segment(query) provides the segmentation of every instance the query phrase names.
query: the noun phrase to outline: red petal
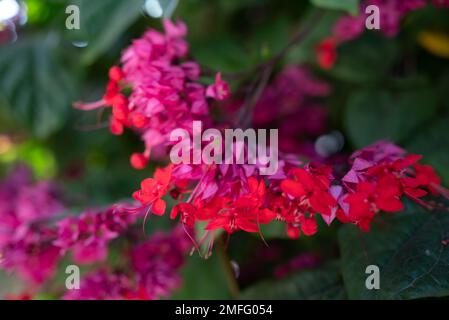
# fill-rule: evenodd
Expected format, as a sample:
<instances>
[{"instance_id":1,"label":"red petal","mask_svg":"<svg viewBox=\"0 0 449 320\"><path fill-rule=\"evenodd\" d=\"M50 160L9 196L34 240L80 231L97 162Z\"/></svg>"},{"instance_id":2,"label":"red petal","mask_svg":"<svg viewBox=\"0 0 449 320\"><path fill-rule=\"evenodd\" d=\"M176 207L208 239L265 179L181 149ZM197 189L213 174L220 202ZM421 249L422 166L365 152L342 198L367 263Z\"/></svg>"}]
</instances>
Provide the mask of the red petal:
<instances>
[{"instance_id":1,"label":"red petal","mask_svg":"<svg viewBox=\"0 0 449 320\"><path fill-rule=\"evenodd\" d=\"M256 221L263 224L271 222L272 220L276 218L276 213L268 209L263 209L261 210L260 210L257 217L256 216Z\"/></svg>"},{"instance_id":2,"label":"red petal","mask_svg":"<svg viewBox=\"0 0 449 320\"><path fill-rule=\"evenodd\" d=\"M172 170L172 166L170 165L164 168L158 168L155 170L154 177L156 180L162 184L168 185L169 181L170 182Z\"/></svg>"},{"instance_id":3,"label":"red petal","mask_svg":"<svg viewBox=\"0 0 449 320\"><path fill-rule=\"evenodd\" d=\"M294 197L300 197L305 195L305 191L301 183L291 180L286 179L282 181L280 186L283 192L284 192Z\"/></svg>"},{"instance_id":4,"label":"red petal","mask_svg":"<svg viewBox=\"0 0 449 320\"><path fill-rule=\"evenodd\" d=\"M139 153L133 153L130 158L130 162L133 168L138 169L136 170L141 170L145 168L148 162L148 159L143 154Z\"/></svg>"},{"instance_id":5,"label":"red petal","mask_svg":"<svg viewBox=\"0 0 449 320\"><path fill-rule=\"evenodd\" d=\"M304 219L301 224L301 229L305 235L311 236L312 235L316 233L318 227L316 222L314 218L306 218L308 219Z\"/></svg>"},{"instance_id":6,"label":"red petal","mask_svg":"<svg viewBox=\"0 0 449 320\"><path fill-rule=\"evenodd\" d=\"M292 239L296 239L300 237L301 232L299 228L291 225L288 225L287 228L287 233L288 237Z\"/></svg>"},{"instance_id":7,"label":"red petal","mask_svg":"<svg viewBox=\"0 0 449 320\"><path fill-rule=\"evenodd\" d=\"M420 198L427 195L428 194L427 191L426 191L422 189L418 189L406 188L404 191L405 194L413 198Z\"/></svg>"},{"instance_id":8,"label":"red petal","mask_svg":"<svg viewBox=\"0 0 449 320\"><path fill-rule=\"evenodd\" d=\"M256 178L252 177L251 177L247 179L248 187L251 193L255 193L257 190L259 184Z\"/></svg>"},{"instance_id":9,"label":"red petal","mask_svg":"<svg viewBox=\"0 0 449 320\"><path fill-rule=\"evenodd\" d=\"M240 229L247 232L258 232L259 230L259 228L257 224L256 223L246 219L241 218L237 218L239 219L236 219L236 226Z\"/></svg>"},{"instance_id":10,"label":"red petal","mask_svg":"<svg viewBox=\"0 0 449 320\"><path fill-rule=\"evenodd\" d=\"M399 199L391 197L393 198L379 199L376 202L377 207L382 210L388 212L396 212L401 211L404 207L403 203L402 203Z\"/></svg>"},{"instance_id":11,"label":"red petal","mask_svg":"<svg viewBox=\"0 0 449 320\"><path fill-rule=\"evenodd\" d=\"M153 203L152 208L152 212L155 214L160 216L164 214L166 209L166 203L165 201L161 199L158 199Z\"/></svg>"},{"instance_id":12,"label":"red petal","mask_svg":"<svg viewBox=\"0 0 449 320\"><path fill-rule=\"evenodd\" d=\"M145 192L149 192L153 191L153 190L156 185L157 181L155 179L151 178L146 178L148 179L144 179L141 183L141 189Z\"/></svg>"}]
</instances>

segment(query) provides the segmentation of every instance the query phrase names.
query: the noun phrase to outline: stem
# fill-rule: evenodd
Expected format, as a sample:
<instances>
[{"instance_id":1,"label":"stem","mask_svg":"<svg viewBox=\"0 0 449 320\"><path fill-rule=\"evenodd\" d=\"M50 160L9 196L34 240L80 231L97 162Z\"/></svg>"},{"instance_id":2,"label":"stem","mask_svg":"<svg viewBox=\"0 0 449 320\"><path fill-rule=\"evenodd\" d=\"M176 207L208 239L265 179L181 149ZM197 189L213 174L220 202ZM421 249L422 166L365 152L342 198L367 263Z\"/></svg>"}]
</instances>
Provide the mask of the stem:
<instances>
[{"instance_id":1,"label":"stem","mask_svg":"<svg viewBox=\"0 0 449 320\"><path fill-rule=\"evenodd\" d=\"M234 271L232 267L231 262L226 252L226 248L222 237L217 238L217 252L221 263L225 272L226 280L230 293L232 298L237 298L240 294L240 290Z\"/></svg>"},{"instance_id":2,"label":"stem","mask_svg":"<svg viewBox=\"0 0 449 320\"><path fill-rule=\"evenodd\" d=\"M291 48L304 39L304 38L312 29L314 25L309 22L306 24L302 25L297 33L292 37L287 45L283 49L270 59L260 64L248 72L224 75L226 77L235 78L243 75L249 73L249 74L253 73L260 74L260 78L256 76L256 80L251 86L250 92L253 94L248 95L237 118L236 124L244 128L248 127L251 121L251 115L255 106L267 85L275 65L280 61ZM313 19L310 19L315 22L321 18L323 14L323 11L318 11Z\"/></svg>"}]
</instances>

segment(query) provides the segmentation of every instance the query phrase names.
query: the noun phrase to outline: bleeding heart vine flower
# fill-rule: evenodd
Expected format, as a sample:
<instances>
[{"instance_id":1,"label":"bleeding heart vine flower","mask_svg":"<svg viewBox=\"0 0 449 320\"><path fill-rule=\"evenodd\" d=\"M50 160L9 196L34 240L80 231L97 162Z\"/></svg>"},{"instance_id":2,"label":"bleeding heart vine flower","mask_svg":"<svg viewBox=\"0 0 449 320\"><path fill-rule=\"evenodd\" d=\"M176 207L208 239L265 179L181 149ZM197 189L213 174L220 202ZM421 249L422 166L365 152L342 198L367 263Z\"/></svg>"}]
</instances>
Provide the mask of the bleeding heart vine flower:
<instances>
[{"instance_id":1,"label":"bleeding heart vine flower","mask_svg":"<svg viewBox=\"0 0 449 320\"><path fill-rule=\"evenodd\" d=\"M440 180L431 167L419 164L420 156L406 154L405 150L387 142L380 142L355 152L349 159L349 169L336 180L332 166L320 162L300 163L294 154L280 153L278 169L269 177L262 174L260 163L246 164L208 163L201 157L194 164L181 161L156 169L153 177L145 179L133 196L141 206L130 211L164 215L167 207L166 198L171 197L177 202L170 211L170 219L179 219L197 249L209 238L209 249L213 244L214 234L221 230L230 235L238 231L258 233L263 237L261 226L276 221L284 223L288 237L297 238L301 235L314 235L318 230L318 218L330 224L336 219L343 223L354 223L367 232L373 219L381 212L397 212L402 210L405 196L427 208L431 204L424 198L441 194ZM186 28L182 22L175 23L164 21L165 34L150 30L123 52L122 65L111 68L109 74L110 81L103 100L93 106L112 105L111 127L115 133L121 133L125 127L133 129L145 142L145 152L131 155L131 165L137 169L145 169L153 147L170 145L169 133L174 129L184 129L192 136L193 120L200 119L206 128L228 129L232 122L212 118L209 113L209 98L226 101L221 107L238 115L248 104L230 96L229 85L222 80L222 74L217 72L214 84L206 86L198 82L200 68L196 62L187 60L188 46L185 40ZM307 99L329 95L330 89L327 84L313 78L305 69L289 66L262 92L259 100L253 103L254 113L248 112L255 125L262 127L293 119L293 126L297 125L303 113L295 113L300 100L300 108L311 107ZM338 36L339 28L335 28L337 34L323 41L317 48L320 66L331 69L337 58L337 43L354 38L361 29L355 25L351 36L344 39ZM394 1L394 7L383 14L393 14L391 10L397 10L401 17L407 12L420 7L421 3L404 5ZM201 223L204 233L203 237L197 241L189 232ZM351 28L352 19L360 23L360 17L344 18L344 29ZM390 1L365 1L362 6L372 4L387 5ZM188 156L195 158L195 148L186 144ZM395 33L395 21L385 31L388 35ZM319 134L322 125L303 132ZM285 136L294 136L297 132L284 127ZM217 148L221 153L226 147L220 141ZM242 148L244 156L248 156L249 147ZM92 109L88 104L81 109ZM237 147L232 154L237 158ZM126 88L131 94L123 95ZM106 241L111 235L104 233Z\"/></svg>"},{"instance_id":2,"label":"bleeding heart vine flower","mask_svg":"<svg viewBox=\"0 0 449 320\"><path fill-rule=\"evenodd\" d=\"M194 120L202 120L206 125L209 121L209 105L207 98L222 100L229 96L229 87L226 82L222 81L220 73L216 74L216 82L208 87L198 81L201 71L199 66L196 62L188 60L188 45L184 38L187 32L185 24L181 22L173 23L168 20L163 20L165 34L152 29L145 33L142 38L135 40L123 53L121 60L121 66L113 66L109 71L109 82L102 100L89 104L76 103L75 107L84 110L90 110L111 106L110 129L113 134L119 135L123 133L125 128L132 129L140 135L145 145L145 150L141 153L132 153L130 161L132 166L137 169L145 169L153 150L160 152L172 144L169 138L170 133L177 128L181 128L191 131L191 125ZM123 94L131 88L131 95ZM156 205L163 205L159 201Z\"/></svg>"}]
</instances>

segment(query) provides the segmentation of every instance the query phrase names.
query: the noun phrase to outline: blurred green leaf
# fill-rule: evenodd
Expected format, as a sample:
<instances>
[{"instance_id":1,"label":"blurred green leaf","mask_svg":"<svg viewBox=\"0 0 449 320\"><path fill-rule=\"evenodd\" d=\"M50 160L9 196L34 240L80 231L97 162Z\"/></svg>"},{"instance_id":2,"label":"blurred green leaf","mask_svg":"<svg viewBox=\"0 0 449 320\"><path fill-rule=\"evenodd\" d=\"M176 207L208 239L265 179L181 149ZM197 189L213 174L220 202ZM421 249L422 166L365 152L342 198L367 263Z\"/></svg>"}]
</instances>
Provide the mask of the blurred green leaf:
<instances>
[{"instance_id":1,"label":"blurred green leaf","mask_svg":"<svg viewBox=\"0 0 449 320\"><path fill-rule=\"evenodd\" d=\"M211 39L196 41L192 41L191 46L191 52L195 60L199 61L202 65L214 70L225 72L232 72L243 71L251 67L255 63L251 58L238 43L238 42L225 35L221 35Z\"/></svg>"},{"instance_id":2,"label":"blurred green leaf","mask_svg":"<svg viewBox=\"0 0 449 320\"><path fill-rule=\"evenodd\" d=\"M278 221L274 221L268 224L264 224L260 225L261 233L264 239L268 240L271 239L289 239L287 233L286 229L286 225L284 222ZM254 234L255 236L260 237L260 235L258 234Z\"/></svg>"},{"instance_id":3,"label":"blurred green leaf","mask_svg":"<svg viewBox=\"0 0 449 320\"><path fill-rule=\"evenodd\" d=\"M340 10L341 10L345 11L354 15L357 15L359 11L359 0L311 0L312 4L319 7L327 9Z\"/></svg>"},{"instance_id":4,"label":"blurred green leaf","mask_svg":"<svg viewBox=\"0 0 449 320\"><path fill-rule=\"evenodd\" d=\"M449 185L449 151L448 153L449 139L448 131L449 125L449 118L446 116L431 123L425 128L416 132L411 141L406 146L408 151L413 153L422 154L424 157L422 161L432 165L443 179L445 186Z\"/></svg>"},{"instance_id":5,"label":"blurred green leaf","mask_svg":"<svg viewBox=\"0 0 449 320\"><path fill-rule=\"evenodd\" d=\"M53 32L48 35L22 39L17 43L0 47L0 72L2 76L0 80L0 95L4 96L7 108L18 122L29 128L36 137L43 138L60 128L64 123L74 95L76 76L70 74L67 68L56 56L56 49L60 44L59 39Z\"/></svg>"},{"instance_id":6,"label":"blurred green leaf","mask_svg":"<svg viewBox=\"0 0 449 320\"><path fill-rule=\"evenodd\" d=\"M289 37L289 24L285 17L275 19L269 23L264 24L257 28L254 32L250 40L251 50L253 52L259 57L263 59L266 59L274 55L283 49L287 45Z\"/></svg>"},{"instance_id":7,"label":"blurred green leaf","mask_svg":"<svg viewBox=\"0 0 449 320\"><path fill-rule=\"evenodd\" d=\"M334 11L324 12L319 20L316 19L318 9L312 9L305 14L302 21L306 25L313 24L313 28L303 37L305 38L289 50L286 56L287 63L295 63L316 62L316 50L315 50L317 43L328 36L331 32L332 27L340 15Z\"/></svg>"},{"instance_id":8,"label":"blurred green leaf","mask_svg":"<svg viewBox=\"0 0 449 320\"><path fill-rule=\"evenodd\" d=\"M356 40L346 43L339 47L338 55L339 57L336 64L330 73L339 80L357 83L364 82L370 82L379 81L387 77L397 58L399 50L395 40L386 38L377 34L369 33Z\"/></svg>"},{"instance_id":9,"label":"blurred green leaf","mask_svg":"<svg viewBox=\"0 0 449 320\"><path fill-rule=\"evenodd\" d=\"M81 23L80 31L74 30L69 31L72 37L78 37L77 41L87 41L88 45L82 56L82 63L88 65L92 63L102 54L107 51L118 38L132 23L136 21L143 12L143 0L103 0L99 1L83 0L75 0L72 4L78 5L80 9Z\"/></svg>"},{"instance_id":10,"label":"blurred green leaf","mask_svg":"<svg viewBox=\"0 0 449 320\"><path fill-rule=\"evenodd\" d=\"M387 139L397 143L405 140L419 128L433 117L437 109L437 99L433 91L429 89L422 89L410 90L393 93L380 89L377 90L364 90L353 93L349 99L345 114L345 123L346 131L352 143L356 148L360 148L381 139Z\"/></svg>"},{"instance_id":11,"label":"blurred green leaf","mask_svg":"<svg viewBox=\"0 0 449 320\"><path fill-rule=\"evenodd\" d=\"M191 300L200 299L229 299L230 295L226 281L225 272L220 263L220 260L217 254L213 254L210 258L206 259L201 258L196 253L188 258L187 263L183 268L181 272L183 282L180 290L173 295L171 299L187 299Z\"/></svg>"},{"instance_id":12,"label":"blurred green leaf","mask_svg":"<svg viewBox=\"0 0 449 320\"><path fill-rule=\"evenodd\" d=\"M287 299L292 300L296 299L311 300L345 299L345 293L341 277L338 271L338 263L333 263L326 267L319 269L299 272L279 281L267 281L254 285L242 293L240 299L271 299L276 300Z\"/></svg>"},{"instance_id":13,"label":"blurred green leaf","mask_svg":"<svg viewBox=\"0 0 449 320\"><path fill-rule=\"evenodd\" d=\"M2 270L1 272L0 270L0 284L1 282L0 291L0 300L4 299L6 295L18 295L24 292L24 291L26 287L25 283L19 279L15 277L9 272L8 273Z\"/></svg>"},{"instance_id":14,"label":"blurred green leaf","mask_svg":"<svg viewBox=\"0 0 449 320\"><path fill-rule=\"evenodd\" d=\"M449 295L449 278L447 274L447 267L449 263L449 249L440 242L449 237L449 215L445 212L428 212L416 206L412 206L407 211L392 216L388 216L380 222L373 225L370 233L363 233L352 225L346 225L341 228L339 236L341 255L341 264L344 282L350 299L412 299L447 296ZM368 265L377 265L380 270L380 290L368 290L364 284L368 276L365 272Z\"/></svg>"}]
</instances>

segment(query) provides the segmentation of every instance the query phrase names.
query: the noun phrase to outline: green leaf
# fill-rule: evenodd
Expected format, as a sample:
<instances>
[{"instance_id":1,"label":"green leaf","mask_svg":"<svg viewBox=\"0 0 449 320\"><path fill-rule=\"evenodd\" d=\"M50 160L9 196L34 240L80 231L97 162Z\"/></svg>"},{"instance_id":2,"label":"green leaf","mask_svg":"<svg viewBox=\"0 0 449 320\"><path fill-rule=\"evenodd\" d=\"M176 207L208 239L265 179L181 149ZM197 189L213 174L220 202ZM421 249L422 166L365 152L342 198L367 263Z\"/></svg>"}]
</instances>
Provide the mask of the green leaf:
<instances>
[{"instance_id":1,"label":"green leaf","mask_svg":"<svg viewBox=\"0 0 449 320\"><path fill-rule=\"evenodd\" d=\"M413 205L408 211L388 217L372 226L372 230L368 233L363 233L350 224L342 227L339 234L339 239L341 254L341 264L344 281L350 299L413 299L431 297L449 296L449 278L447 274L447 267L449 263L449 249L440 242L449 237L449 214L445 212L430 213ZM377 265L380 270L380 290L368 290L364 284L368 276L365 272L368 265Z\"/></svg>"},{"instance_id":2,"label":"green leaf","mask_svg":"<svg viewBox=\"0 0 449 320\"><path fill-rule=\"evenodd\" d=\"M78 37L77 41L87 41L88 45L82 56L81 62L88 65L92 63L102 54L107 51L129 26L138 19L142 12L143 8L143 0L103 0L99 1L83 0L76 0L73 4L78 5L80 9L81 23L79 32L71 29L69 34L73 37Z\"/></svg>"},{"instance_id":3,"label":"green leaf","mask_svg":"<svg viewBox=\"0 0 449 320\"><path fill-rule=\"evenodd\" d=\"M387 139L397 143L401 142L408 138L423 124L433 117L437 109L437 100L435 95L431 89L418 89L413 91L409 90L396 93L392 93L384 90L366 90L355 92L350 98L348 102L345 114L345 123L346 131L352 143L356 148L360 148L381 139Z\"/></svg>"},{"instance_id":4,"label":"green leaf","mask_svg":"<svg viewBox=\"0 0 449 320\"><path fill-rule=\"evenodd\" d=\"M0 287L0 300L2 300L8 295L17 295L22 294L26 286L25 283L12 275L11 273L7 273L2 270L1 272L0 270L0 283L2 284Z\"/></svg>"},{"instance_id":5,"label":"green leaf","mask_svg":"<svg viewBox=\"0 0 449 320\"><path fill-rule=\"evenodd\" d=\"M13 45L1 46L0 51L0 88L0 94L4 97L6 107L16 120L30 129L37 138L45 138L63 125L72 102L75 88L74 75L70 76L66 67L56 58L56 49L60 45L59 38L51 32L49 35L23 39Z\"/></svg>"},{"instance_id":6,"label":"green leaf","mask_svg":"<svg viewBox=\"0 0 449 320\"><path fill-rule=\"evenodd\" d=\"M444 185L449 185L449 153L447 149L449 142L448 128L449 118L445 117L437 120L429 124L427 128L417 131L412 140L406 146L407 150L414 153L421 154L424 156L422 161L433 166L437 172L443 179Z\"/></svg>"},{"instance_id":7,"label":"green leaf","mask_svg":"<svg viewBox=\"0 0 449 320\"><path fill-rule=\"evenodd\" d=\"M182 285L179 291L172 296L172 299L187 299L191 300L202 299L229 299L230 295L226 281L224 270L221 265L218 254L213 254L210 258L206 259L201 258L195 253L194 255L189 257L186 266L184 266L181 272L182 281Z\"/></svg>"},{"instance_id":8,"label":"green leaf","mask_svg":"<svg viewBox=\"0 0 449 320\"><path fill-rule=\"evenodd\" d=\"M313 25L313 27L304 37L300 42L291 48L286 55L286 59L288 63L296 63L298 64L308 62L316 62L316 44L319 42L330 34L332 28L339 16L338 12L332 11L324 12L319 20L316 19L318 9L312 9L304 14L303 21L304 25Z\"/></svg>"},{"instance_id":9,"label":"green leaf","mask_svg":"<svg viewBox=\"0 0 449 320\"><path fill-rule=\"evenodd\" d=\"M257 28L252 34L251 39L249 39L249 44L251 48L251 52L258 58L267 59L274 55L280 51L287 45L289 37L289 23L284 17L274 19L268 23L262 25Z\"/></svg>"},{"instance_id":10,"label":"green leaf","mask_svg":"<svg viewBox=\"0 0 449 320\"><path fill-rule=\"evenodd\" d=\"M399 50L397 44L393 39L389 39L377 34L366 34L360 38L342 45L339 49L338 55L339 57L336 64L330 73L338 79L354 83L382 81L388 75L394 64Z\"/></svg>"},{"instance_id":11,"label":"green leaf","mask_svg":"<svg viewBox=\"0 0 449 320\"><path fill-rule=\"evenodd\" d=\"M260 226L261 232L260 232L264 239L268 240L271 239L289 239L287 234L286 225L284 222L278 221L273 221L268 224L261 224ZM258 237L260 237L261 236L257 233L253 234Z\"/></svg>"},{"instance_id":12,"label":"green leaf","mask_svg":"<svg viewBox=\"0 0 449 320\"><path fill-rule=\"evenodd\" d=\"M347 12L353 15L357 15L359 12L359 0L311 0L312 4L318 7L335 10L342 10Z\"/></svg>"},{"instance_id":13,"label":"green leaf","mask_svg":"<svg viewBox=\"0 0 449 320\"><path fill-rule=\"evenodd\" d=\"M218 35L212 39L209 39L191 42L191 53L193 57L203 65L212 70L219 70L225 72L240 72L250 67L254 64L250 57L238 43L238 42L226 35Z\"/></svg>"},{"instance_id":14,"label":"green leaf","mask_svg":"<svg viewBox=\"0 0 449 320\"><path fill-rule=\"evenodd\" d=\"M299 272L279 281L264 281L249 288L241 294L240 299L263 299L276 300L287 299L291 300L296 299L321 300L338 299L345 299L345 293L341 277L338 271L338 264L334 263L324 268L308 271L303 271Z\"/></svg>"}]
</instances>

